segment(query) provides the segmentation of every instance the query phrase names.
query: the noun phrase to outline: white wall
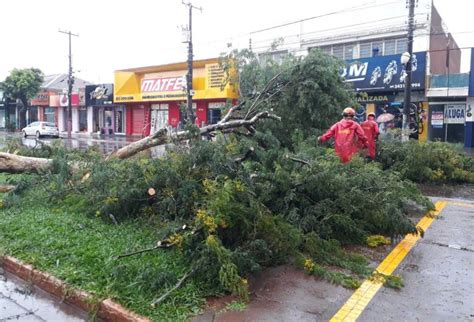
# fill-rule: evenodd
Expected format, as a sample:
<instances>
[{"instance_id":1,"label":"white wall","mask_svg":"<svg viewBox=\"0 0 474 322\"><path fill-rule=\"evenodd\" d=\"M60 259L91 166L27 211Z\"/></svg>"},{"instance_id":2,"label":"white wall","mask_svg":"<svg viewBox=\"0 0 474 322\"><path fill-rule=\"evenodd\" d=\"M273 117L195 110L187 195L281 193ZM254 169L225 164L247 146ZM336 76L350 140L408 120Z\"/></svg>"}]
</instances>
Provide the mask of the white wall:
<instances>
[{"instance_id":1,"label":"white wall","mask_svg":"<svg viewBox=\"0 0 474 322\"><path fill-rule=\"evenodd\" d=\"M79 132L79 112L78 107L73 107L71 108L72 112L72 132L76 133Z\"/></svg>"},{"instance_id":2,"label":"white wall","mask_svg":"<svg viewBox=\"0 0 474 322\"><path fill-rule=\"evenodd\" d=\"M64 107L57 107L58 111L58 129L63 132L67 131L67 126L64 121L65 119L65 112Z\"/></svg>"},{"instance_id":3,"label":"white wall","mask_svg":"<svg viewBox=\"0 0 474 322\"><path fill-rule=\"evenodd\" d=\"M93 126L94 128L93 119L93 108L92 106L88 106L87 109L87 132L89 133L93 133Z\"/></svg>"}]
</instances>

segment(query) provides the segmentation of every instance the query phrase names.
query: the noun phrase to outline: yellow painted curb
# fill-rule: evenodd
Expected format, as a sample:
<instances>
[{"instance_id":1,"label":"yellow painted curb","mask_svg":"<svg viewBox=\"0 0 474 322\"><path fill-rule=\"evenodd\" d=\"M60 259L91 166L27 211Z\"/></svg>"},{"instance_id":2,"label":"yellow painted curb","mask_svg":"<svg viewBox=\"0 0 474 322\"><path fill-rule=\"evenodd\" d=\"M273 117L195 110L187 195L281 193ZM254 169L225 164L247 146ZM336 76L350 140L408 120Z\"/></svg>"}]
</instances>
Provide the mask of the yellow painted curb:
<instances>
[{"instance_id":1,"label":"yellow painted curb","mask_svg":"<svg viewBox=\"0 0 474 322\"><path fill-rule=\"evenodd\" d=\"M378 291L383 285L383 281L375 280L365 280L362 284L331 319L330 322L337 322L342 321L346 322L351 321L356 321L366 307ZM376 269L376 271L385 275L391 275L420 238L420 235L408 234L379 265ZM435 218L443 210L447 203L446 201L438 201L435 205L436 210L427 213L419 222L417 226L425 231L431 224Z\"/></svg>"}]
</instances>

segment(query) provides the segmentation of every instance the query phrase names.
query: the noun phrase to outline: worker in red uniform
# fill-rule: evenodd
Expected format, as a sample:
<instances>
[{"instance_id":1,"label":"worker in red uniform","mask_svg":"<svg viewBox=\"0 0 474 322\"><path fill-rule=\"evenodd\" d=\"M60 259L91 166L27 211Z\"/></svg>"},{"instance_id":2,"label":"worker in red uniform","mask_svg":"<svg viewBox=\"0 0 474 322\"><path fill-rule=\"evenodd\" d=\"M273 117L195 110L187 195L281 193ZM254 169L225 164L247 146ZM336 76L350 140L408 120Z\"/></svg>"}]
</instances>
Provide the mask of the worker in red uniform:
<instances>
[{"instance_id":1,"label":"worker in red uniform","mask_svg":"<svg viewBox=\"0 0 474 322\"><path fill-rule=\"evenodd\" d=\"M376 141L380 133L378 126L378 125L375 121L375 113L369 113L366 121L364 121L361 125L362 129L363 129L368 141L368 148L366 154L367 157L373 160L375 159L376 153Z\"/></svg>"},{"instance_id":2,"label":"worker in red uniform","mask_svg":"<svg viewBox=\"0 0 474 322\"><path fill-rule=\"evenodd\" d=\"M334 137L335 141L335 151L343 163L349 162L353 155L359 151L361 144L365 149L367 146L367 139L362 128L358 123L354 121L355 112L353 108L348 107L343 110L343 119L331 126L331 128L323 135L318 138L318 142L322 143Z\"/></svg>"}]
</instances>

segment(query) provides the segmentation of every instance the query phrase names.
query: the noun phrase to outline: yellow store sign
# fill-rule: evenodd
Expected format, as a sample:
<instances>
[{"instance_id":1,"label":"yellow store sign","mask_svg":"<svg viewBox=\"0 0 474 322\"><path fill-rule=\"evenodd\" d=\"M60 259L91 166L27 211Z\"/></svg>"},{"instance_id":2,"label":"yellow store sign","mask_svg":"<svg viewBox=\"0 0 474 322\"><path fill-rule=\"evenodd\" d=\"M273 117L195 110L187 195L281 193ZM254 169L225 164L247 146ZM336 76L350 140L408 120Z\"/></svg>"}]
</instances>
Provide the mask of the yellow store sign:
<instances>
[{"instance_id":1,"label":"yellow store sign","mask_svg":"<svg viewBox=\"0 0 474 322\"><path fill-rule=\"evenodd\" d=\"M180 100L186 100L186 63L173 64L115 71L114 98L115 102L175 101ZM218 63L218 59L211 59L207 60L194 61L193 78L193 100L206 99L231 99L238 98L238 93L235 87L229 84L224 85L225 75L224 71Z\"/></svg>"}]
</instances>

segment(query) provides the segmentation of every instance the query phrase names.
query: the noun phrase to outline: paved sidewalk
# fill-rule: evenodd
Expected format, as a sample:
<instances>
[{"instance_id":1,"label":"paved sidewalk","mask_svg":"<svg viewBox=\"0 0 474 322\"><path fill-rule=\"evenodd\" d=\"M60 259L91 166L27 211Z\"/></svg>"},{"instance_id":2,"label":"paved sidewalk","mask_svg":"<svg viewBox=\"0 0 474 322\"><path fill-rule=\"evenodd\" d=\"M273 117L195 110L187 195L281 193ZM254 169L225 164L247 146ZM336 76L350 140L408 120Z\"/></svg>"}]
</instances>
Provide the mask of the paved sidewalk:
<instances>
[{"instance_id":1,"label":"paved sidewalk","mask_svg":"<svg viewBox=\"0 0 474 322\"><path fill-rule=\"evenodd\" d=\"M401 275L405 282L405 287L398 291L388 288L382 288L369 304L359 318L358 321L452 321L474 321L474 203L461 200L449 200L447 205L425 233L425 237L419 241L395 272Z\"/></svg>"},{"instance_id":2,"label":"paved sidewalk","mask_svg":"<svg viewBox=\"0 0 474 322\"><path fill-rule=\"evenodd\" d=\"M87 321L87 314L77 309L60 302L60 300L52 296L33 286L31 286L0 268L0 322L12 321L31 322L43 321L52 322L66 322Z\"/></svg>"}]
</instances>

